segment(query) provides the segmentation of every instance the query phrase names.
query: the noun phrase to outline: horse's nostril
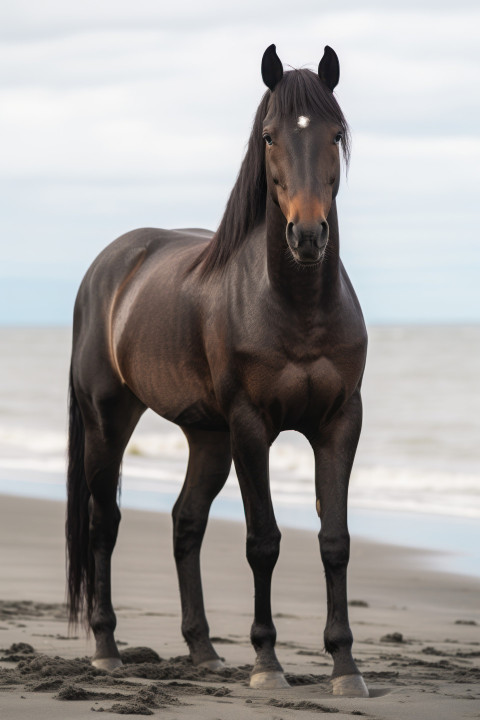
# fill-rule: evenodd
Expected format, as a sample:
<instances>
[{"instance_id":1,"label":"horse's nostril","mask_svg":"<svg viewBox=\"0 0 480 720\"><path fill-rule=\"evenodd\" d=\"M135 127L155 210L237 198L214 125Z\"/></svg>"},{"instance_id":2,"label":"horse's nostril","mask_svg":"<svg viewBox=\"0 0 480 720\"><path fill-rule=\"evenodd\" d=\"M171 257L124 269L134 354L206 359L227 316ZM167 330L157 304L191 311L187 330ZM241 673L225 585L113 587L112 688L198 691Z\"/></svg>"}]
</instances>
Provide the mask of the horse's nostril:
<instances>
[{"instance_id":1,"label":"horse's nostril","mask_svg":"<svg viewBox=\"0 0 480 720\"><path fill-rule=\"evenodd\" d=\"M324 246L328 240L329 230L328 222L325 220L320 223L320 232L317 238L316 245L320 247Z\"/></svg>"},{"instance_id":2,"label":"horse's nostril","mask_svg":"<svg viewBox=\"0 0 480 720\"><path fill-rule=\"evenodd\" d=\"M287 241L291 248L298 248L299 240L297 234L295 230L295 226L293 222L288 222L286 232Z\"/></svg>"}]
</instances>

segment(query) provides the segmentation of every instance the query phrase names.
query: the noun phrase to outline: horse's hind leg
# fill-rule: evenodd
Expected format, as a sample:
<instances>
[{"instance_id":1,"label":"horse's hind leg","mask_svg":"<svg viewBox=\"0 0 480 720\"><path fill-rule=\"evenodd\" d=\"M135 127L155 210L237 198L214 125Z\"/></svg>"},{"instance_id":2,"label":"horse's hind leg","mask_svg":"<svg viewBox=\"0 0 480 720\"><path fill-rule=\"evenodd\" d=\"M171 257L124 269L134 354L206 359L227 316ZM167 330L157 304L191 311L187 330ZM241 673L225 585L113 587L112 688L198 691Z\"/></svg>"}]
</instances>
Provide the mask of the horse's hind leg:
<instances>
[{"instance_id":1,"label":"horse's hind leg","mask_svg":"<svg viewBox=\"0 0 480 720\"><path fill-rule=\"evenodd\" d=\"M111 600L111 557L115 545L120 519L120 511L117 504L117 492L120 468L125 447L144 408L127 389L123 389L120 395L101 401L96 401L87 415L88 419L85 429L85 477L90 494L89 505L89 542L93 568L91 568L93 589L89 620L96 642L96 649L92 661L93 665L102 669L111 670L122 664L114 638L116 619Z\"/></svg>"},{"instance_id":2,"label":"horse's hind leg","mask_svg":"<svg viewBox=\"0 0 480 720\"><path fill-rule=\"evenodd\" d=\"M194 430L183 428L189 443L190 452L186 478L181 492L172 512L174 527L174 552L180 589L182 612L182 633L188 645L193 664L206 666L213 670L223 666L209 639L209 629L205 614L200 569L200 550L207 523L211 503L225 484L231 464L230 438L229 433Z\"/></svg>"}]
</instances>

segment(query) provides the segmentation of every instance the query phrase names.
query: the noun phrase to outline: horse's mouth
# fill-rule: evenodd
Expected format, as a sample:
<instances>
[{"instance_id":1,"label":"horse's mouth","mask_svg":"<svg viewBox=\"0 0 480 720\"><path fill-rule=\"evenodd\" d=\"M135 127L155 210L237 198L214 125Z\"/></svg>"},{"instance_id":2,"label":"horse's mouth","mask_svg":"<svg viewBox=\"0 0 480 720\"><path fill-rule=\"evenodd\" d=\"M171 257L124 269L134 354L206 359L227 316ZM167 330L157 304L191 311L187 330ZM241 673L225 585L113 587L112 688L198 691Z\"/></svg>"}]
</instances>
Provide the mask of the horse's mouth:
<instances>
[{"instance_id":1,"label":"horse's mouth","mask_svg":"<svg viewBox=\"0 0 480 720\"><path fill-rule=\"evenodd\" d=\"M326 248L323 248L317 257L300 257L297 251L292 250L292 256L296 264L302 267L314 268L321 265L325 257L326 252Z\"/></svg>"}]
</instances>

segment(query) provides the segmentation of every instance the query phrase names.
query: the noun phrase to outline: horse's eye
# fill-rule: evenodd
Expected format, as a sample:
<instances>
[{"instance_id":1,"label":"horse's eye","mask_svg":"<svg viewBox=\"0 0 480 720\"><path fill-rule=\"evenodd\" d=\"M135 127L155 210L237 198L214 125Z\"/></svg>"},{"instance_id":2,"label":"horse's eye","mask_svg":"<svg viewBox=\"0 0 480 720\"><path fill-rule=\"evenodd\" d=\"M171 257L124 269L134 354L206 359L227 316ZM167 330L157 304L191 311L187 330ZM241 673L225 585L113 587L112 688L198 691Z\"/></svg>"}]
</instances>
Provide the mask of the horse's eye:
<instances>
[{"instance_id":1,"label":"horse's eye","mask_svg":"<svg viewBox=\"0 0 480 720\"><path fill-rule=\"evenodd\" d=\"M273 141L270 135L269 134L265 134L264 133L263 138L267 145L271 146L273 143Z\"/></svg>"},{"instance_id":2,"label":"horse's eye","mask_svg":"<svg viewBox=\"0 0 480 720\"><path fill-rule=\"evenodd\" d=\"M339 144L341 141L343 136L341 132L338 132L334 140L335 144Z\"/></svg>"}]
</instances>

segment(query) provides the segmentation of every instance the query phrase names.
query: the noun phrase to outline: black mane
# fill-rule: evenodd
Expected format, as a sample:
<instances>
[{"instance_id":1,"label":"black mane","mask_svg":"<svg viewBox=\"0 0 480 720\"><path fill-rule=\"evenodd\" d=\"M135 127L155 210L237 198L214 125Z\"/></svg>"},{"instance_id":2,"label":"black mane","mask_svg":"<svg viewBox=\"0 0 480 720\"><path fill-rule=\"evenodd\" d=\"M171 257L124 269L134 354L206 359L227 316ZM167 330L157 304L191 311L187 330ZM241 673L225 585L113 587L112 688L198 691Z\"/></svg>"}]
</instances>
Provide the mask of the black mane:
<instances>
[{"instance_id":1,"label":"black mane","mask_svg":"<svg viewBox=\"0 0 480 720\"><path fill-rule=\"evenodd\" d=\"M342 148L345 162L348 167L350 152L350 135L348 125L340 108L332 92L325 86L316 73L306 69L287 71L273 92L268 89L262 99L256 113L245 156L218 229L210 242L191 267L191 270L201 265L201 275L205 276L224 267L231 256L237 251L251 231L265 219L266 193L267 192L264 141L262 137L263 124L271 100L274 113L284 117L288 116L313 115L321 119L337 122L343 131Z\"/></svg>"}]
</instances>

